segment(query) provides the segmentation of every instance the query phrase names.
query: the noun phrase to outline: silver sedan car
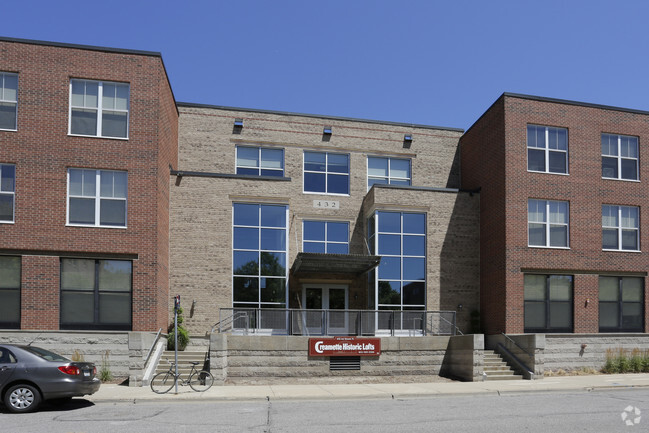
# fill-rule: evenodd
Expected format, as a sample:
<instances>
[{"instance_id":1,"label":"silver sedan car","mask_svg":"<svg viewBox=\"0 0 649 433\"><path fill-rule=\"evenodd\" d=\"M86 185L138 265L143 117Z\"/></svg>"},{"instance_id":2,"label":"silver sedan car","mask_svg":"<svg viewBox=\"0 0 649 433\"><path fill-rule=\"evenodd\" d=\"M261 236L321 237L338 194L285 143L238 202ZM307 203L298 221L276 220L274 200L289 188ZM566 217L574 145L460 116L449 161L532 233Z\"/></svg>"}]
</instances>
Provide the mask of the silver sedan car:
<instances>
[{"instance_id":1,"label":"silver sedan car","mask_svg":"<svg viewBox=\"0 0 649 433\"><path fill-rule=\"evenodd\" d=\"M23 413L35 410L43 400L68 399L77 396L93 394L99 389L101 382L96 376L96 368L93 363L83 362L74 362L53 352L38 347L27 345L20 345L0 344L0 394L7 409L12 412Z\"/></svg>"}]
</instances>

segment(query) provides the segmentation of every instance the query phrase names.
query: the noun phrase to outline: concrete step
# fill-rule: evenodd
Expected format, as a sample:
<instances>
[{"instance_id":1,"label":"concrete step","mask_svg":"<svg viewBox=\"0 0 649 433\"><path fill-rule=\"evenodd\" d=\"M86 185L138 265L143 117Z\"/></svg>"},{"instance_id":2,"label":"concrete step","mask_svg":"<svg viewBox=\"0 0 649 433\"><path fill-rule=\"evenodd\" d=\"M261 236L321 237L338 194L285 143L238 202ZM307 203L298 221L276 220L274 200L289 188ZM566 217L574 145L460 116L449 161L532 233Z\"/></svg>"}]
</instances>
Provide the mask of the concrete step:
<instances>
[{"instance_id":1,"label":"concrete step","mask_svg":"<svg viewBox=\"0 0 649 433\"><path fill-rule=\"evenodd\" d=\"M503 380L521 380L524 378L520 375L517 375L513 374L509 376L496 376L487 374L486 380L488 381Z\"/></svg>"},{"instance_id":2,"label":"concrete step","mask_svg":"<svg viewBox=\"0 0 649 433\"><path fill-rule=\"evenodd\" d=\"M178 372L184 376L186 376L191 370L192 366L189 362L197 362L196 369L201 370L205 361L207 349L201 351L198 347L191 347L192 350L178 351ZM175 362L175 351L164 351L156 368L155 374L162 372L167 371L172 363Z\"/></svg>"}]
</instances>

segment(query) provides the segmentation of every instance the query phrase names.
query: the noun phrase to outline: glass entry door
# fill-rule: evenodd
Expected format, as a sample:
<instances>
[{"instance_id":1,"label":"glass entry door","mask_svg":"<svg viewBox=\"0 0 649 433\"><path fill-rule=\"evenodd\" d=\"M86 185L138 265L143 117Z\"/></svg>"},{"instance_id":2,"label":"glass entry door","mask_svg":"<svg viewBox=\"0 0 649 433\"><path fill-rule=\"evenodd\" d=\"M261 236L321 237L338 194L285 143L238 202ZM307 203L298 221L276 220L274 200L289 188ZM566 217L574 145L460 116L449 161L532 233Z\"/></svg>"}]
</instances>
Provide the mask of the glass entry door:
<instances>
[{"instance_id":1,"label":"glass entry door","mask_svg":"<svg viewBox=\"0 0 649 433\"><path fill-rule=\"evenodd\" d=\"M341 285L313 284L303 286L303 308L314 311L306 311L306 324L309 334L314 335L347 335L347 318L348 290L347 286Z\"/></svg>"}]
</instances>

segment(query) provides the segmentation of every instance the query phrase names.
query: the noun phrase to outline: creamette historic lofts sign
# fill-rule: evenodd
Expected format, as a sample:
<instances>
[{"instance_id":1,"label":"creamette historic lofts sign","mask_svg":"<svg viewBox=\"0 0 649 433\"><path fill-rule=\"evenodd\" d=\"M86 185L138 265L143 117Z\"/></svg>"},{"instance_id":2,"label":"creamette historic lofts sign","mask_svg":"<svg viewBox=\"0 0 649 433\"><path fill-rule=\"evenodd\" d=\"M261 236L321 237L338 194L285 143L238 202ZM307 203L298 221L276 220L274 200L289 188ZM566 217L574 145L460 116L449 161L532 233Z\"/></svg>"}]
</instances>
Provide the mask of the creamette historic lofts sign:
<instances>
[{"instance_id":1,"label":"creamette historic lofts sign","mask_svg":"<svg viewBox=\"0 0 649 433\"><path fill-rule=\"evenodd\" d=\"M309 338L309 356L379 356L381 351L381 338L340 337L335 337L331 338Z\"/></svg>"}]
</instances>

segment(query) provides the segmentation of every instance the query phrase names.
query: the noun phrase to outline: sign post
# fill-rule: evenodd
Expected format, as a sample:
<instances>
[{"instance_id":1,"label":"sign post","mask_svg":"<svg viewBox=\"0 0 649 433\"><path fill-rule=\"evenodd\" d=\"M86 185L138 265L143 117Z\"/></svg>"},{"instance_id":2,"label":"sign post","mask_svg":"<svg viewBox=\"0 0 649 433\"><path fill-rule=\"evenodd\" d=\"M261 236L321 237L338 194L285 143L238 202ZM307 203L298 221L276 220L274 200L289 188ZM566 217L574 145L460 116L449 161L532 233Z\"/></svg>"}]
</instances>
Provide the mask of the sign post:
<instances>
[{"instance_id":1,"label":"sign post","mask_svg":"<svg viewBox=\"0 0 649 433\"><path fill-rule=\"evenodd\" d=\"M175 375L176 379L175 382L175 393L178 394L178 333L178 322L177 324L178 316L178 311L180 307L180 295L176 295L174 299L174 340L175 362Z\"/></svg>"}]
</instances>

